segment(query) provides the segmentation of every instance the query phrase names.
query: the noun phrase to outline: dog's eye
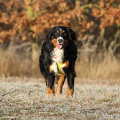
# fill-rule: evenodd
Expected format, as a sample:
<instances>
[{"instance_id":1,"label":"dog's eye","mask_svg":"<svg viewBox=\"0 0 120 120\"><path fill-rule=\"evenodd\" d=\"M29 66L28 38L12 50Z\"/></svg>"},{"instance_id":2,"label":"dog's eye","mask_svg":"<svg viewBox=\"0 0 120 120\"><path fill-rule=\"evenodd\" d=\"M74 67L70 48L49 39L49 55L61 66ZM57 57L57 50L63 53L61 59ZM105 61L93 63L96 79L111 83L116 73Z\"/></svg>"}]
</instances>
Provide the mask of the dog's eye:
<instances>
[{"instance_id":1,"label":"dog's eye","mask_svg":"<svg viewBox=\"0 0 120 120\"><path fill-rule=\"evenodd\" d=\"M64 33L64 36L66 36L66 33Z\"/></svg>"},{"instance_id":2,"label":"dog's eye","mask_svg":"<svg viewBox=\"0 0 120 120\"><path fill-rule=\"evenodd\" d=\"M56 36L60 35L58 34L60 33L56 33Z\"/></svg>"},{"instance_id":3,"label":"dog's eye","mask_svg":"<svg viewBox=\"0 0 120 120\"><path fill-rule=\"evenodd\" d=\"M59 35L59 31L57 31L56 34L57 37Z\"/></svg>"}]
</instances>

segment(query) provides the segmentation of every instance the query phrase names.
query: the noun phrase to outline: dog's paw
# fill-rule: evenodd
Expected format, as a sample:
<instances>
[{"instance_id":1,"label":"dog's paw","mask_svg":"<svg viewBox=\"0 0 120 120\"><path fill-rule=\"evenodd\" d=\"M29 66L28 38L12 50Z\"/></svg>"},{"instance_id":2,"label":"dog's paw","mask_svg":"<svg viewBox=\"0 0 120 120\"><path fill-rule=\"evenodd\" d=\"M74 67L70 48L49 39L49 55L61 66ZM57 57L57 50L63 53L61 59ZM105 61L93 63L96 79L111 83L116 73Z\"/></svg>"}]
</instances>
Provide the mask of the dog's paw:
<instances>
[{"instance_id":1,"label":"dog's paw","mask_svg":"<svg viewBox=\"0 0 120 120\"><path fill-rule=\"evenodd\" d=\"M58 72L58 68L56 63L53 63L51 66L51 70L54 71L55 74L59 73Z\"/></svg>"},{"instance_id":2,"label":"dog's paw","mask_svg":"<svg viewBox=\"0 0 120 120\"><path fill-rule=\"evenodd\" d=\"M66 66L65 62L63 65L62 63L61 70L64 74L64 72L63 68L67 67Z\"/></svg>"},{"instance_id":3,"label":"dog's paw","mask_svg":"<svg viewBox=\"0 0 120 120\"><path fill-rule=\"evenodd\" d=\"M66 64L64 64L66 63L62 64L61 68L62 70L65 66L66 68Z\"/></svg>"}]
</instances>

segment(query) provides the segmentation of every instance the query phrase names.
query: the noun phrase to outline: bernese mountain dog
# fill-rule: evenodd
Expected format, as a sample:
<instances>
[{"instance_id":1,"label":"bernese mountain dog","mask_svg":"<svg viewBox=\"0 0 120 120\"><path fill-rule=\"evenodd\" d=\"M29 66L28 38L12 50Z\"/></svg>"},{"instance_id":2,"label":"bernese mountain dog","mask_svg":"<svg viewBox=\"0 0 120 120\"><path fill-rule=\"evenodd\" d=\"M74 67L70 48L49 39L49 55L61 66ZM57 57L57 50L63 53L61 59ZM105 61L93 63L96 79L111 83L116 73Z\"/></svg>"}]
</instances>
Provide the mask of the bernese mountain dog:
<instances>
[{"instance_id":1,"label":"bernese mountain dog","mask_svg":"<svg viewBox=\"0 0 120 120\"><path fill-rule=\"evenodd\" d=\"M76 39L76 35L74 31L67 27L61 26L56 26L52 28L51 28L46 37L42 46L41 53L39 60L39 62L40 70L45 79L47 88L46 90L46 94L48 95L52 94L53 96L55 92L54 86L55 80L56 77L58 81L58 85L56 91L56 95L59 96L62 91L62 87L66 77L67 79L67 86L66 97L71 96L73 96L74 88L74 78L76 77L75 68L75 62L77 58L77 48L75 43Z\"/></svg>"}]
</instances>

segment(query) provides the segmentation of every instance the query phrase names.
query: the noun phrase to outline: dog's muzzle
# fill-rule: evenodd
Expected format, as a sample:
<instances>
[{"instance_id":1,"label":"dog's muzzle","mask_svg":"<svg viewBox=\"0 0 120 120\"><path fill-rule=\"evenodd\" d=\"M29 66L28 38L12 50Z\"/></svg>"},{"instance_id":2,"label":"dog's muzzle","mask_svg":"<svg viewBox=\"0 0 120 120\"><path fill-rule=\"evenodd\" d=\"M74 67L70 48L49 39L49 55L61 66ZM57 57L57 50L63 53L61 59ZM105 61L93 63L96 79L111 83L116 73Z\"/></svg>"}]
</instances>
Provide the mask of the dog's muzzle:
<instances>
[{"instance_id":1,"label":"dog's muzzle","mask_svg":"<svg viewBox=\"0 0 120 120\"><path fill-rule=\"evenodd\" d=\"M56 44L58 49L62 49L63 47L64 39L62 37L58 37L57 40L57 44Z\"/></svg>"},{"instance_id":2,"label":"dog's muzzle","mask_svg":"<svg viewBox=\"0 0 120 120\"><path fill-rule=\"evenodd\" d=\"M58 45L59 44L63 44L64 40L62 37L58 37L57 40Z\"/></svg>"}]
</instances>

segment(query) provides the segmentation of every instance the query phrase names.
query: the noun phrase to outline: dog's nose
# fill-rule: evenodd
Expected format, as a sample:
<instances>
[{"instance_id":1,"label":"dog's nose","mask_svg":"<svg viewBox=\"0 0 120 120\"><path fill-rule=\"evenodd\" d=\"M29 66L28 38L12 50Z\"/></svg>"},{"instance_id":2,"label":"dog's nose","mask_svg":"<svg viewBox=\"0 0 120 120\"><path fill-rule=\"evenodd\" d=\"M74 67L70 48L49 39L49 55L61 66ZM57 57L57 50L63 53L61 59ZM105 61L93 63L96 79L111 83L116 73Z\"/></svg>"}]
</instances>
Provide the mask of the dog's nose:
<instances>
[{"instance_id":1,"label":"dog's nose","mask_svg":"<svg viewBox=\"0 0 120 120\"><path fill-rule=\"evenodd\" d=\"M63 42L63 39L58 39L58 42L61 43Z\"/></svg>"},{"instance_id":2,"label":"dog's nose","mask_svg":"<svg viewBox=\"0 0 120 120\"><path fill-rule=\"evenodd\" d=\"M65 41L64 40L62 37L59 37L57 40L58 43L61 44Z\"/></svg>"}]
</instances>

